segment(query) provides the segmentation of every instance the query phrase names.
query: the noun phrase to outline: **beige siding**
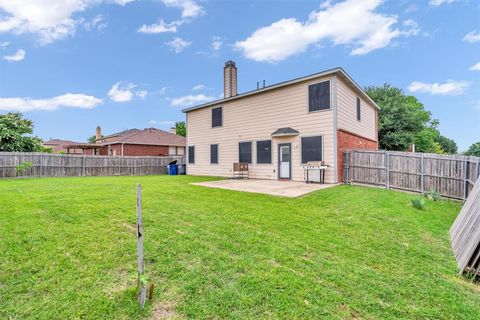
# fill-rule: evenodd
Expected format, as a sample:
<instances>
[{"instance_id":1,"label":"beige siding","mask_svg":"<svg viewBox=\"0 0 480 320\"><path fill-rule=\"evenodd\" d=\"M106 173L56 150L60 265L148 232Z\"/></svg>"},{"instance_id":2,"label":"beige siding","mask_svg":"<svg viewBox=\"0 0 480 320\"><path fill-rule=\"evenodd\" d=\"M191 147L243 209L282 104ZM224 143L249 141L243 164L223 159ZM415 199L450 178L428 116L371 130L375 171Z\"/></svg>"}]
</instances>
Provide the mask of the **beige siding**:
<instances>
[{"instance_id":1,"label":"beige siding","mask_svg":"<svg viewBox=\"0 0 480 320\"><path fill-rule=\"evenodd\" d=\"M300 137L305 136L323 135L323 158L331 167L326 173L326 182L333 182L334 172L334 118L333 114L334 96L333 89L334 81L331 81L332 110L308 113L308 85L313 83L333 79L329 77L306 82L299 83L209 107L192 111L187 113L187 144L195 147L195 163L187 166L188 173L193 175L232 176L232 167L234 162L238 162L238 142L252 141L252 158L253 162L250 166L250 177L264 179L278 179L278 143L292 142L292 180L304 181L304 174L301 165L301 150ZM272 164L256 164L256 144L257 140L272 140ZM271 138L271 133L282 127L290 127L299 131L300 136L285 138ZM211 109L223 105L223 127L211 128ZM218 164L210 164L210 144L218 144Z\"/></svg>"},{"instance_id":2,"label":"beige siding","mask_svg":"<svg viewBox=\"0 0 480 320\"><path fill-rule=\"evenodd\" d=\"M375 108L360 96L355 90L339 77L337 77L337 117L338 129L343 129L363 137L373 140L377 140L376 131L376 117ZM356 98L359 97L361 101L361 121L357 120Z\"/></svg>"}]
</instances>

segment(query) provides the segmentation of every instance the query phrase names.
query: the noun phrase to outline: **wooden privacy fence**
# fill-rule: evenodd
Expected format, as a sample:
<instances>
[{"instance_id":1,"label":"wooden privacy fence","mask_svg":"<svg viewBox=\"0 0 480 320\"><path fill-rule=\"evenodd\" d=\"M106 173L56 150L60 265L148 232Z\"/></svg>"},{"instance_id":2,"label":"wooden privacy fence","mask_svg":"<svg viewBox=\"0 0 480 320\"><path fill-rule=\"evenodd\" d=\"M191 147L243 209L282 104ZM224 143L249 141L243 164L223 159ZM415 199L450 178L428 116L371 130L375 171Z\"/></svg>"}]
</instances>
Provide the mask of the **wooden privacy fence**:
<instances>
[{"instance_id":1,"label":"wooden privacy fence","mask_svg":"<svg viewBox=\"0 0 480 320\"><path fill-rule=\"evenodd\" d=\"M473 275L472 279L479 275L480 275L480 180L477 181L469 197L465 203L460 213L454 222L450 230L450 235L452 242L452 247L459 269L460 274L465 272L469 272Z\"/></svg>"},{"instance_id":2,"label":"wooden privacy fence","mask_svg":"<svg viewBox=\"0 0 480 320\"><path fill-rule=\"evenodd\" d=\"M423 193L433 189L445 197L466 200L480 174L480 158L456 155L441 155L435 154L364 150L350 150L343 152L343 177L345 183L358 183L385 186L388 190L389 188Z\"/></svg>"},{"instance_id":3,"label":"wooden privacy fence","mask_svg":"<svg viewBox=\"0 0 480 320\"><path fill-rule=\"evenodd\" d=\"M62 176L104 176L127 175L141 175L166 173L166 166L171 162L175 160L180 164L184 163L184 156L143 156L139 157L129 156L104 156L70 155L39 153L18 153L0 152L0 178L8 177L27 176L47 177ZM31 167L22 172L17 171L17 166L26 163L31 163Z\"/></svg>"}]
</instances>

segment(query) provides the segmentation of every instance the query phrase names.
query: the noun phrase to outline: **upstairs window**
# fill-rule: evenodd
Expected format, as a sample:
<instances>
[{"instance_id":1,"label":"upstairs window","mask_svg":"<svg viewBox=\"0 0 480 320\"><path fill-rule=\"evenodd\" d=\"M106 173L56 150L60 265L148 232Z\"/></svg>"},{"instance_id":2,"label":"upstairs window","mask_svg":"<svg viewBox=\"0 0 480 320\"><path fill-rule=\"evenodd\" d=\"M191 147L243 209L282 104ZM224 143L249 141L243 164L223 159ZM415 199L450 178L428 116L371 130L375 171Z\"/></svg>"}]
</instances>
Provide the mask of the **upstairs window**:
<instances>
[{"instance_id":1,"label":"upstairs window","mask_svg":"<svg viewBox=\"0 0 480 320\"><path fill-rule=\"evenodd\" d=\"M260 164L270 164L271 162L271 140L266 140L264 141L257 141L257 163Z\"/></svg>"},{"instance_id":2,"label":"upstairs window","mask_svg":"<svg viewBox=\"0 0 480 320\"><path fill-rule=\"evenodd\" d=\"M210 147L210 159L211 164L218 164L218 144L212 144Z\"/></svg>"},{"instance_id":3,"label":"upstairs window","mask_svg":"<svg viewBox=\"0 0 480 320\"><path fill-rule=\"evenodd\" d=\"M322 159L322 136L316 136L312 137L303 137L301 138L302 150L302 163L306 163L310 161L321 161Z\"/></svg>"},{"instance_id":4,"label":"upstairs window","mask_svg":"<svg viewBox=\"0 0 480 320\"><path fill-rule=\"evenodd\" d=\"M189 163L193 164L195 161L195 147L193 146L189 146L188 149L188 163Z\"/></svg>"},{"instance_id":5,"label":"upstairs window","mask_svg":"<svg viewBox=\"0 0 480 320\"><path fill-rule=\"evenodd\" d=\"M357 119L359 121L361 121L361 102L360 98L357 97L356 101L356 105Z\"/></svg>"},{"instance_id":6,"label":"upstairs window","mask_svg":"<svg viewBox=\"0 0 480 320\"><path fill-rule=\"evenodd\" d=\"M310 112L315 111L330 109L330 81L326 81L319 83L310 85L308 88L309 90L308 95L309 110Z\"/></svg>"},{"instance_id":7,"label":"upstairs window","mask_svg":"<svg viewBox=\"0 0 480 320\"><path fill-rule=\"evenodd\" d=\"M239 144L239 162L242 163L252 163L252 143L250 142L242 142L240 143Z\"/></svg>"},{"instance_id":8,"label":"upstairs window","mask_svg":"<svg viewBox=\"0 0 480 320\"><path fill-rule=\"evenodd\" d=\"M222 126L223 115L222 114L222 107L217 107L219 108L213 108L212 111L212 127L218 127Z\"/></svg>"}]
</instances>

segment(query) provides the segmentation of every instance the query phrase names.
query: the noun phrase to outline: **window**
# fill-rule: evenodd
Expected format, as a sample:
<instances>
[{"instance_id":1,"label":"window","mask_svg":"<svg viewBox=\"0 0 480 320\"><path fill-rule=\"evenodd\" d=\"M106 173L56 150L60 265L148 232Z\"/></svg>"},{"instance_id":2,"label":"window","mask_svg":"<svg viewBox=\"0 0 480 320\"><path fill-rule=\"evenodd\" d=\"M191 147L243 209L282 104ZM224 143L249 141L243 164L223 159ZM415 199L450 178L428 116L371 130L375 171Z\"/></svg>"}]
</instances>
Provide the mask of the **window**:
<instances>
[{"instance_id":1,"label":"window","mask_svg":"<svg viewBox=\"0 0 480 320\"><path fill-rule=\"evenodd\" d=\"M211 164L218 164L218 144L214 144L210 145L210 160Z\"/></svg>"},{"instance_id":2,"label":"window","mask_svg":"<svg viewBox=\"0 0 480 320\"><path fill-rule=\"evenodd\" d=\"M322 159L322 137L320 136L316 136L314 137L302 137L301 141L302 145L302 163L306 163L310 161L321 161Z\"/></svg>"},{"instance_id":3,"label":"window","mask_svg":"<svg viewBox=\"0 0 480 320\"><path fill-rule=\"evenodd\" d=\"M222 126L222 107L217 107L219 108L213 108L212 111L212 127L218 127Z\"/></svg>"},{"instance_id":4,"label":"window","mask_svg":"<svg viewBox=\"0 0 480 320\"><path fill-rule=\"evenodd\" d=\"M252 143L250 142L242 142L240 143L239 144L239 162L244 163L252 163Z\"/></svg>"},{"instance_id":5,"label":"window","mask_svg":"<svg viewBox=\"0 0 480 320\"><path fill-rule=\"evenodd\" d=\"M257 163L271 163L271 140L266 140L264 141L257 141Z\"/></svg>"},{"instance_id":6,"label":"window","mask_svg":"<svg viewBox=\"0 0 480 320\"><path fill-rule=\"evenodd\" d=\"M314 111L330 109L330 81L325 81L320 83L314 84L309 86L309 93L308 91L309 97L309 110L310 112Z\"/></svg>"},{"instance_id":7,"label":"window","mask_svg":"<svg viewBox=\"0 0 480 320\"><path fill-rule=\"evenodd\" d=\"M195 147L193 146L189 146L188 151L188 162L193 164L195 161Z\"/></svg>"},{"instance_id":8,"label":"window","mask_svg":"<svg viewBox=\"0 0 480 320\"><path fill-rule=\"evenodd\" d=\"M359 121L361 121L361 102L360 98L357 97L356 101L356 105L357 119Z\"/></svg>"}]
</instances>

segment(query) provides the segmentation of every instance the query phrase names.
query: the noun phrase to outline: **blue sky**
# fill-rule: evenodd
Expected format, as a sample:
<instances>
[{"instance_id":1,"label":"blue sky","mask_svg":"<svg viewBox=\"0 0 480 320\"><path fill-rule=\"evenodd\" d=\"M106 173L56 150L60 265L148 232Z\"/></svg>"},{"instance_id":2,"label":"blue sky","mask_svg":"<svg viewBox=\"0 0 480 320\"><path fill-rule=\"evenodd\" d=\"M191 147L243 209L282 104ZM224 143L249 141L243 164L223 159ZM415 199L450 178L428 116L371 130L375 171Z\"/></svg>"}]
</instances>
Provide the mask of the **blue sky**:
<instances>
[{"instance_id":1,"label":"blue sky","mask_svg":"<svg viewBox=\"0 0 480 320\"><path fill-rule=\"evenodd\" d=\"M462 150L480 139L480 2L471 0L382 1L378 0L307 1L121 0L0 0L0 112L21 111L35 123L35 134L44 139L59 138L82 141L93 135L98 124L106 135L126 128L158 127L166 130L176 121L185 119L181 108L222 97L222 69L225 61L231 59L238 63L239 93L254 89L258 80L271 84L335 67L341 66L362 86L390 83L417 97L440 123L440 130L443 135L454 139Z\"/></svg>"}]
</instances>

